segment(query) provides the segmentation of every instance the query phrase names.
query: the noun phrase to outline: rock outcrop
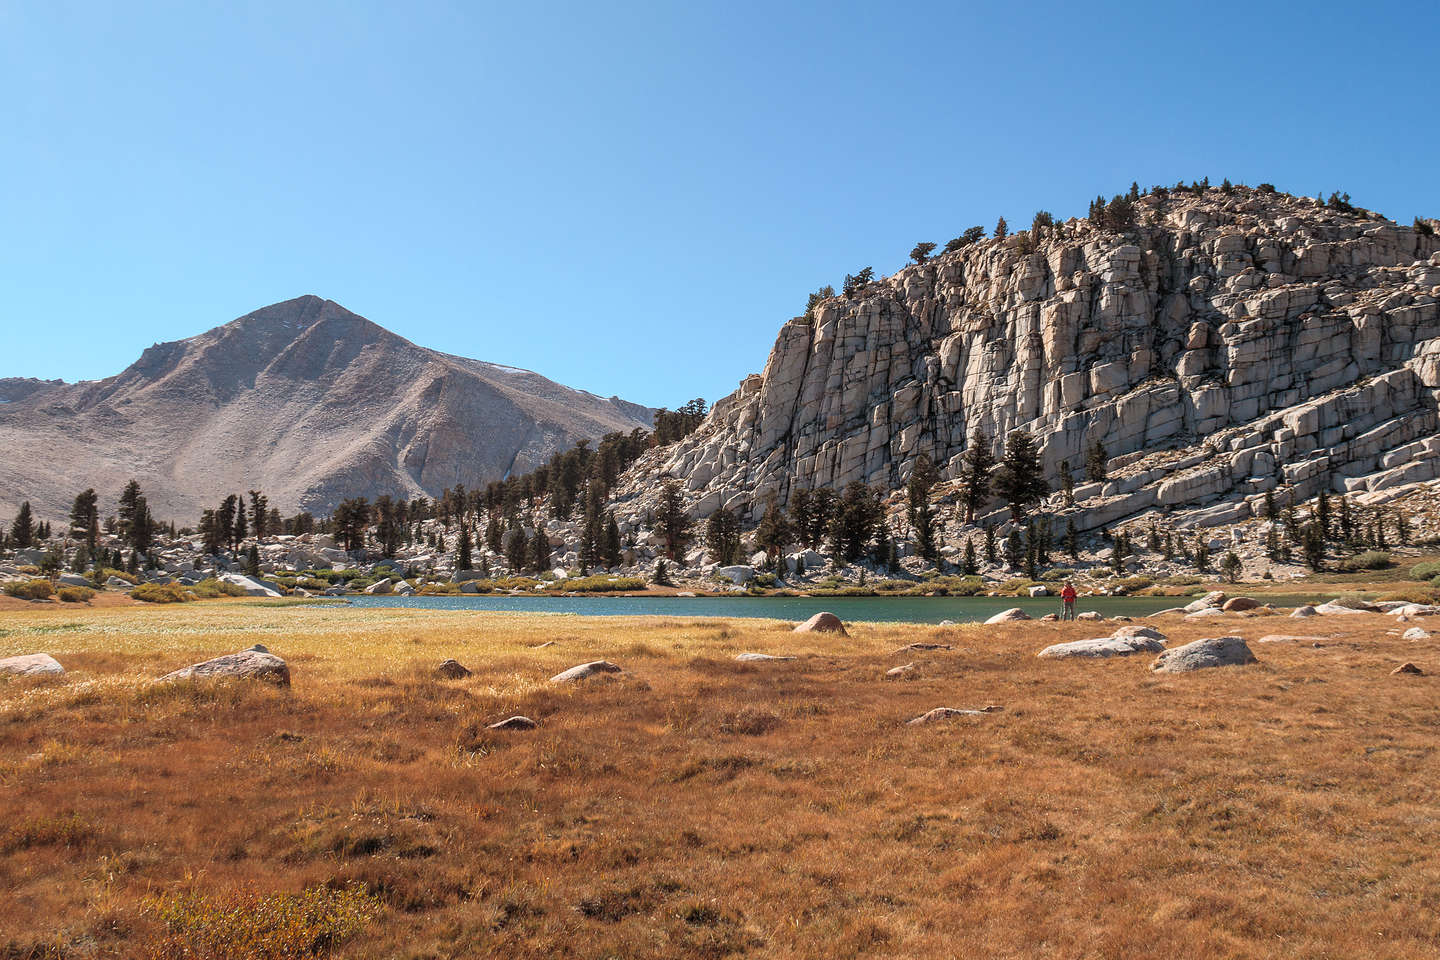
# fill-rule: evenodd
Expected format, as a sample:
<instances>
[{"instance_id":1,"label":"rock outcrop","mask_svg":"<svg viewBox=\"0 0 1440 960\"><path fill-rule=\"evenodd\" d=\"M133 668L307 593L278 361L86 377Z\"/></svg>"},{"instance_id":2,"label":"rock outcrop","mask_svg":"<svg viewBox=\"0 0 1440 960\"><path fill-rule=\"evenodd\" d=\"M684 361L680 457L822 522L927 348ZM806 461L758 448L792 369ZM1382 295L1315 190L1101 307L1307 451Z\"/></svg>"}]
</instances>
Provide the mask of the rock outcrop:
<instances>
[{"instance_id":1,"label":"rock outcrop","mask_svg":"<svg viewBox=\"0 0 1440 960\"><path fill-rule=\"evenodd\" d=\"M161 682L186 679L229 678L257 679L285 687L290 686L290 669L283 659L271 653L262 646L258 645L244 651L207 660L172 672L160 678Z\"/></svg>"},{"instance_id":2,"label":"rock outcrop","mask_svg":"<svg viewBox=\"0 0 1440 960\"><path fill-rule=\"evenodd\" d=\"M994 445L1012 429L1034 434L1053 490L1064 462L1078 472L1092 443L1102 442L1112 458L1109 480L1077 486L1073 507L1054 497L1045 509L1083 533L1150 512L1174 514L1175 526L1211 526L1257 516L1267 491L1300 501L1328 486L1364 498L1440 475L1436 393L1440 386L1440 237L1360 211L1248 188L1175 193L1136 200L1138 226L1119 234L1076 219L1031 233L970 244L818 305L782 327L762 374L750 376L685 440L641 458L618 489L619 512L631 520L648 508L657 473L680 479L699 518L725 505L754 521L772 493L785 502L794 489L864 482L899 490L922 452L939 466L942 480L957 476L965 448L981 436ZM995 503L981 519L1005 520Z\"/></svg>"},{"instance_id":3,"label":"rock outcrop","mask_svg":"<svg viewBox=\"0 0 1440 960\"><path fill-rule=\"evenodd\" d=\"M1243 638L1232 636L1199 640L1167 650L1160 654L1150 668L1156 672L1187 672L1215 667L1244 665L1258 662Z\"/></svg>"},{"instance_id":4,"label":"rock outcrop","mask_svg":"<svg viewBox=\"0 0 1440 960\"><path fill-rule=\"evenodd\" d=\"M50 655L41 653L0 658L0 674L27 676L55 675L64 674L64 667Z\"/></svg>"}]
</instances>

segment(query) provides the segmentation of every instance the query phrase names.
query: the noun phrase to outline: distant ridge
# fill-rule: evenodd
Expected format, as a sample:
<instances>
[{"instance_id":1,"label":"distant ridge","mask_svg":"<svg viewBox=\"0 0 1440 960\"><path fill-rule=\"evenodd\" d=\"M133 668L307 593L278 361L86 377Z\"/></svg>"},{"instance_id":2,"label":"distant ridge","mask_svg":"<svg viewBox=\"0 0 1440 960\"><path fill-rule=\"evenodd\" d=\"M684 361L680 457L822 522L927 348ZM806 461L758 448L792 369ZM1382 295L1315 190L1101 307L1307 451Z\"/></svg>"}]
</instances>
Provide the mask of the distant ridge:
<instances>
[{"instance_id":1,"label":"distant ridge","mask_svg":"<svg viewBox=\"0 0 1440 960\"><path fill-rule=\"evenodd\" d=\"M0 379L0 515L9 515L27 498L45 516L60 518L76 492L92 486L108 500L133 476L139 479L157 516L190 522L219 495L259 488L282 510L327 511L341 499L356 496L432 496L458 483L470 486L531 468L582 439L651 426L651 408L562 386L531 371L451 355L418 346L327 299L306 295L262 308L191 338L151 346L127 369L108 379L71 384L22 378Z\"/></svg>"}]
</instances>

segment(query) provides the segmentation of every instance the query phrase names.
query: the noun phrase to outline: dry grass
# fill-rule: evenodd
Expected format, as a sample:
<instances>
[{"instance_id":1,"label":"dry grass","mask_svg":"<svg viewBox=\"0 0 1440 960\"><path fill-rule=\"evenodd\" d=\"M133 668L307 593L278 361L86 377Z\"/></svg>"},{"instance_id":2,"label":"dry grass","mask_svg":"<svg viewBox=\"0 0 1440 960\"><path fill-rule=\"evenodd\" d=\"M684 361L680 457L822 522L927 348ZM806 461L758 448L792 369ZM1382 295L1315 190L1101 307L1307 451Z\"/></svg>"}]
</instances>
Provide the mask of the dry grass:
<instances>
[{"instance_id":1,"label":"dry grass","mask_svg":"<svg viewBox=\"0 0 1440 960\"><path fill-rule=\"evenodd\" d=\"M1389 619L1368 615L1305 621L1238 617L1225 632L1323 635L1325 644L1256 644L1259 666L1176 676L1151 675L1147 658L1085 663L1035 660L1040 646L1104 632L1084 623L950 628L855 624L850 638L790 634L787 625L756 621L652 620L200 603L164 607L38 608L0 613L0 655L47 650L72 670L63 680L0 680L0 957L209 956L244 937L249 956L440 957L1423 957L1440 953L1440 818L1436 782L1440 679L1389 675L1404 660L1440 674L1432 642L1401 642ZM291 662L292 690L257 684L151 686L148 677L259 641ZM560 689L545 682L561 668L604 656L628 671ZM1004 711L915 728L903 722L933 707L993 705ZM451 655L476 672L465 681L435 681L429 669ZM498 733L486 725L517 713L541 721L538 731ZM1160 626L1176 642L1222 631L1172 619ZM910 683L883 682L884 669L914 659L924 668ZM796 654L795 662L735 663L743 650ZM950 644L953 650L890 652L915 640Z\"/></svg>"}]
</instances>

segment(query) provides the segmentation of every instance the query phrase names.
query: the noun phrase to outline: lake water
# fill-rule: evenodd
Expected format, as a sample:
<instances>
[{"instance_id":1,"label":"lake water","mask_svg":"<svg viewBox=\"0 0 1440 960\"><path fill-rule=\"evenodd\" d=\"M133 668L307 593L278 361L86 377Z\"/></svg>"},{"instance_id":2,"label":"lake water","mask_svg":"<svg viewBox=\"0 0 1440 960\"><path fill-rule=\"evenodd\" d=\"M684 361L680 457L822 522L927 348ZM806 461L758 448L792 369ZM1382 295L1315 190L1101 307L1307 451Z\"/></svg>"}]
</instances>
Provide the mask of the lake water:
<instances>
[{"instance_id":1,"label":"lake water","mask_svg":"<svg viewBox=\"0 0 1440 960\"><path fill-rule=\"evenodd\" d=\"M802 621L819 611L830 611L845 621L938 623L946 619L961 622L981 621L1001 611L1018 606L1034 618L1061 611L1059 598L967 597L622 597L600 596L573 597L480 595L411 597L371 596L349 598L355 606L573 615L761 618ZM1078 611L1094 610L1106 616L1143 616L1188 602L1190 598L1143 597L1081 598L1077 606ZM1294 605L1298 598L1271 597L1277 605Z\"/></svg>"}]
</instances>

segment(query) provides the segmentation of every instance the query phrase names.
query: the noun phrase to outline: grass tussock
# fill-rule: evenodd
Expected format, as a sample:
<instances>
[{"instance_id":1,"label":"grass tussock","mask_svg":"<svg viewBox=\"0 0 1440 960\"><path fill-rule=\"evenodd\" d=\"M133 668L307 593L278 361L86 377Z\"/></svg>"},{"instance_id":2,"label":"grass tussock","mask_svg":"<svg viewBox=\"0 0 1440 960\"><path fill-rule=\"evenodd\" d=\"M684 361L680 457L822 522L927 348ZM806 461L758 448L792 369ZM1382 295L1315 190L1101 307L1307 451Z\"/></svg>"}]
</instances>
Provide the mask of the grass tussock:
<instances>
[{"instance_id":1,"label":"grass tussock","mask_svg":"<svg viewBox=\"0 0 1440 960\"><path fill-rule=\"evenodd\" d=\"M131 592L131 597L136 600L148 603L162 604L191 602L197 599L196 595L189 590L177 584L158 584L147 583L136 586Z\"/></svg>"},{"instance_id":2,"label":"grass tussock","mask_svg":"<svg viewBox=\"0 0 1440 960\"><path fill-rule=\"evenodd\" d=\"M1306 621L1324 644L1252 644L1259 664L1180 676L1153 675L1146 656L1095 662L1039 661L1040 647L1093 636L1108 624L1032 622L985 627L850 623L848 637L794 634L789 623L695 618L586 618L327 606L279 607L250 602L119 606L17 605L0 615L0 656L49 645L72 672L46 682L0 681L0 955L120 957L538 957L1127 956L1286 958L1434 956L1440 948L1432 895L1440 886L1440 808L1435 799L1435 691L1429 647L1400 639L1389 619L1371 614ZM214 681L154 684L163 672L259 642L289 661L294 687ZM1241 616L1218 624L1160 620L1172 645L1232 631L1253 640L1285 628ZM565 667L604 657L626 671L560 687L547 680ZM990 706L1003 710L915 727L905 722L938 706ZM459 681L432 675L447 656L475 671ZM538 721L533 731L497 731L489 725L519 714ZM885 670L912 660L922 667L908 683L886 681ZM743 650L798 657L785 663L736 663ZM1431 676L1391 676L1408 659ZM895 651L922 640L950 648Z\"/></svg>"}]
</instances>

